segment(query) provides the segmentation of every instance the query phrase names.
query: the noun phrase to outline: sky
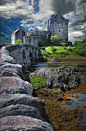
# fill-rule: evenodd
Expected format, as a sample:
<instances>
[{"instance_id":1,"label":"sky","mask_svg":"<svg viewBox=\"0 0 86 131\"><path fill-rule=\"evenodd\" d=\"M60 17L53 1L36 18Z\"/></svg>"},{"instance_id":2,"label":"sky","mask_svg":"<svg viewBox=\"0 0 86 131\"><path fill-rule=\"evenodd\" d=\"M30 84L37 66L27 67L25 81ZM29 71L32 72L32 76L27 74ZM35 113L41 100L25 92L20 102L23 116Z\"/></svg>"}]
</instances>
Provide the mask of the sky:
<instances>
[{"instance_id":1,"label":"sky","mask_svg":"<svg viewBox=\"0 0 86 131\"><path fill-rule=\"evenodd\" d=\"M62 16L66 19L69 19L68 34L68 40L73 42L76 41L81 41L82 39L86 39L86 0L0 0L0 17L2 17L6 19L16 18L20 18L20 26L27 28L28 28L29 31L32 27L34 29L38 28L40 30L44 30L45 28L44 23L50 18L52 14L57 14L57 11L61 11Z\"/></svg>"}]
</instances>

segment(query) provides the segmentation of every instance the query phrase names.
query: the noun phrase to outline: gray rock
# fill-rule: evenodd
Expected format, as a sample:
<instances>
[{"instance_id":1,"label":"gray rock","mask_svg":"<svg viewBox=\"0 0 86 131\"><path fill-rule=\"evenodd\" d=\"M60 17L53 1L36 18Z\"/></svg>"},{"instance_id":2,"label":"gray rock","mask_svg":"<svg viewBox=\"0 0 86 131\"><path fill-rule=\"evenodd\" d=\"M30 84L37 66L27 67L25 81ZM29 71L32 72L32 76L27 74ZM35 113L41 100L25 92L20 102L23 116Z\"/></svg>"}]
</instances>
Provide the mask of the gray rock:
<instances>
[{"instance_id":1,"label":"gray rock","mask_svg":"<svg viewBox=\"0 0 86 131\"><path fill-rule=\"evenodd\" d=\"M54 87L54 88L58 88L59 87L60 89L61 85L64 89L69 88L73 87L72 86L76 87L79 83L79 79L74 72L75 68L74 67L70 67L63 66L56 68L45 68L35 71L32 75L40 76L38 75L43 76L44 76L47 82L47 86L51 88Z\"/></svg>"},{"instance_id":2,"label":"gray rock","mask_svg":"<svg viewBox=\"0 0 86 131\"><path fill-rule=\"evenodd\" d=\"M35 107L36 108L40 111L41 115L44 119L46 119L45 116L45 111L44 107L45 103L45 100L37 97L32 97L25 94L10 94L4 93L0 95L0 108L3 108L8 106L11 105L21 104Z\"/></svg>"},{"instance_id":3,"label":"gray rock","mask_svg":"<svg viewBox=\"0 0 86 131\"><path fill-rule=\"evenodd\" d=\"M5 46L1 48L1 63L2 65L8 63L15 64L16 63L14 59L9 55L9 51L5 49L7 48Z\"/></svg>"},{"instance_id":4,"label":"gray rock","mask_svg":"<svg viewBox=\"0 0 86 131\"><path fill-rule=\"evenodd\" d=\"M3 131L9 130L10 131L54 131L52 127L49 123L41 121L41 120L35 118L23 116L9 116L1 118L0 123L0 130Z\"/></svg>"},{"instance_id":5,"label":"gray rock","mask_svg":"<svg viewBox=\"0 0 86 131\"><path fill-rule=\"evenodd\" d=\"M26 70L31 64L30 53L32 52L34 56L32 62L33 60L34 62L35 56L38 57L38 46L37 48L31 45L30 44L28 49L28 45L22 44L13 45L2 47L1 52L1 64L0 73L1 79L0 81L1 85L0 90L0 118L1 116L0 123L0 130L3 131L27 131L25 130L32 131L53 131L53 129L51 125L43 120L46 119L45 110L44 108L45 102L43 99L32 97L33 88L31 84L29 82L25 81L24 80L24 76L22 72L22 65ZM35 53L36 50L36 55Z\"/></svg>"},{"instance_id":6,"label":"gray rock","mask_svg":"<svg viewBox=\"0 0 86 131\"><path fill-rule=\"evenodd\" d=\"M13 68L17 70L18 71L22 72L22 66L18 64L13 64L7 63L9 64L2 65L0 68L0 72L4 70L6 68Z\"/></svg>"},{"instance_id":7,"label":"gray rock","mask_svg":"<svg viewBox=\"0 0 86 131\"><path fill-rule=\"evenodd\" d=\"M4 68L1 72L1 77L5 76L8 77L6 76L11 76L18 77L24 80L25 80L25 78L21 70L11 67L9 68Z\"/></svg>"},{"instance_id":8,"label":"gray rock","mask_svg":"<svg viewBox=\"0 0 86 131\"><path fill-rule=\"evenodd\" d=\"M73 76L69 77L69 83L68 84L70 88L74 88L78 86L78 79L75 77L71 77Z\"/></svg>"},{"instance_id":9,"label":"gray rock","mask_svg":"<svg viewBox=\"0 0 86 131\"><path fill-rule=\"evenodd\" d=\"M11 105L0 109L0 118L8 116L17 116L18 115L29 116L40 119L41 120L43 120L43 118L42 118L38 109L34 107L26 105L20 104L16 104L18 105Z\"/></svg>"},{"instance_id":10,"label":"gray rock","mask_svg":"<svg viewBox=\"0 0 86 131\"><path fill-rule=\"evenodd\" d=\"M27 94L32 95L33 89L32 85L28 82L16 77L1 77L1 85L0 94L4 92L9 93L20 93L25 94L23 93Z\"/></svg>"}]
</instances>

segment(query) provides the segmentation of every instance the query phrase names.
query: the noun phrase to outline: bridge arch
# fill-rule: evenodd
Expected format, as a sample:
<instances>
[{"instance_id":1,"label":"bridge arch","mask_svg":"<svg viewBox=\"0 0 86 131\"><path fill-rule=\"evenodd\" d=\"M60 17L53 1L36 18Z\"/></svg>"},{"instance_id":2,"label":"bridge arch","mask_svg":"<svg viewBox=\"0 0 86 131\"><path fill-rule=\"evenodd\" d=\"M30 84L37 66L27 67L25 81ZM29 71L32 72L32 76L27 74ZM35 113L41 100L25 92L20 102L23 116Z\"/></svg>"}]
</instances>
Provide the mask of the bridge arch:
<instances>
[{"instance_id":1,"label":"bridge arch","mask_svg":"<svg viewBox=\"0 0 86 131\"><path fill-rule=\"evenodd\" d=\"M31 63L33 62L34 58L32 51L30 51L29 56Z\"/></svg>"},{"instance_id":2,"label":"bridge arch","mask_svg":"<svg viewBox=\"0 0 86 131\"><path fill-rule=\"evenodd\" d=\"M34 61L35 63L35 58L38 58L38 52L39 48L31 45L23 44L18 44L16 45L11 45L6 47L6 48L10 53L10 55L13 59L14 57L15 62L19 64L20 64L26 68L28 68Z\"/></svg>"}]
</instances>

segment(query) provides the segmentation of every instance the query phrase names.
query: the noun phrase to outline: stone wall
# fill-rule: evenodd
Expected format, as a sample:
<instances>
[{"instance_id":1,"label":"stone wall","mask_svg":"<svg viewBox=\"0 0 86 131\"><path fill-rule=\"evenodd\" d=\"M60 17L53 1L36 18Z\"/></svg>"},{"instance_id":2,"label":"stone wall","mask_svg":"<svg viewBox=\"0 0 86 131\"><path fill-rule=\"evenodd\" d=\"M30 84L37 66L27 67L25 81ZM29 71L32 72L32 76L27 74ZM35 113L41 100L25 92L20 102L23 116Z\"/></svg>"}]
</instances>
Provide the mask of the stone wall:
<instances>
[{"instance_id":1,"label":"stone wall","mask_svg":"<svg viewBox=\"0 0 86 131\"><path fill-rule=\"evenodd\" d=\"M3 131L7 131L5 130L12 131L35 131L53 131L53 128L46 120L45 112L44 107L45 103L44 99L38 98L39 97L34 97L32 96L33 90L33 88L31 84L25 80L24 76L22 72L22 67L25 63L24 62L25 57L27 61L28 65L30 63L29 52L34 50L34 47L32 50L26 45L16 45L12 46L5 46L1 48L1 62L0 73L1 77L0 96L0 130ZM23 55L22 53L23 51ZM23 59L22 61L22 57ZM33 52L32 53L33 55Z\"/></svg>"}]
</instances>

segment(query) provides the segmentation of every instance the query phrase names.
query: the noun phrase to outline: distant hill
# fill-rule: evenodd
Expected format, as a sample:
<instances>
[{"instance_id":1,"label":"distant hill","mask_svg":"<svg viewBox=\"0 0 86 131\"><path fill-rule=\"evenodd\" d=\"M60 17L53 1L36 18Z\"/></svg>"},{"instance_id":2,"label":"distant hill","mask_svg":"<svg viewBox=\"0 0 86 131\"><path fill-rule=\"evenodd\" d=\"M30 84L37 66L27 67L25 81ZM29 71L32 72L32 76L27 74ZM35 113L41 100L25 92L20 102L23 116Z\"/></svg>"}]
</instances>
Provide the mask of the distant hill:
<instances>
[{"instance_id":1,"label":"distant hill","mask_svg":"<svg viewBox=\"0 0 86 131\"><path fill-rule=\"evenodd\" d=\"M17 18L13 19L15 18L9 19L5 19L0 17L0 44L7 43L11 43L11 39L12 29L18 29L20 26L20 21L23 20L19 18L15 19ZM24 27L23 29L25 30Z\"/></svg>"}]
</instances>

